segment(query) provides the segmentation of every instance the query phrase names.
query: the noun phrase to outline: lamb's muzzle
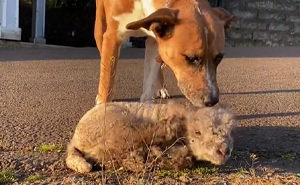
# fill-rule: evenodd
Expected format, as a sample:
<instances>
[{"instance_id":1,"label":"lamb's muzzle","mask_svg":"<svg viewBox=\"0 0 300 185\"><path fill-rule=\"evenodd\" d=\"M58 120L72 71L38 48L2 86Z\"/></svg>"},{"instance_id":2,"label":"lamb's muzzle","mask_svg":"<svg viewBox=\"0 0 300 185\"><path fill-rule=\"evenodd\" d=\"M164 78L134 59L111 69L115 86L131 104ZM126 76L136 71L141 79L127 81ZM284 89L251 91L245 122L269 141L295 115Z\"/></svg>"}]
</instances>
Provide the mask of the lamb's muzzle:
<instances>
[{"instance_id":1,"label":"lamb's muzzle","mask_svg":"<svg viewBox=\"0 0 300 185\"><path fill-rule=\"evenodd\" d=\"M93 163L98 163L105 168L117 168L122 167L134 171L144 169L144 166L150 165L166 169L180 169L190 167L194 164L194 159L201 160L205 160L217 165L224 164L230 156L233 148L233 140L231 136L231 132L236 123L235 117L228 107L220 106L201 108L187 109L183 105L175 104L152 104L121 102L114 102L95 106L84 115L79 122L75 130L73 137L68 145L66 163L69 168L82 173L91 171Z\"/></svg>"}]
</instances>

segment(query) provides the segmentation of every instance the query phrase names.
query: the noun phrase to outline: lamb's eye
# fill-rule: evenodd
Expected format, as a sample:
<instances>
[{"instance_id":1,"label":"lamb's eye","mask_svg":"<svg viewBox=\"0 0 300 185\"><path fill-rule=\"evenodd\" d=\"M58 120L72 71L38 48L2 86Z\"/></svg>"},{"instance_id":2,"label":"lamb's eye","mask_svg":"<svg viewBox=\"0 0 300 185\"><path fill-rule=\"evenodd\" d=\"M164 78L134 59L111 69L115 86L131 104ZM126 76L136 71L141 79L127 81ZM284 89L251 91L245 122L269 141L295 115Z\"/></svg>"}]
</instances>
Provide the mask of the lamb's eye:
<instances>
[{"instance_id":1,"label":"lamb's eye","mask_svg":"<svg viewBox=\"0 0 300 185\"><path fill-rule=\"evenodd\" d=\"M196 136L197 135L201 135L201 132L199 131L195 131Z\"/></svg>"},{"instance_id":2,"label":"lamb's eye","mask_svg":"<svg viewBox=\"0 0 300 185\"><path fill-rule=\"evenodd\" d=\"M190 56L184 55L185 59L188 63L188 64L197 66L201 64L202 62L202 58L198 56Z\"/></svg>"}]
</instances>

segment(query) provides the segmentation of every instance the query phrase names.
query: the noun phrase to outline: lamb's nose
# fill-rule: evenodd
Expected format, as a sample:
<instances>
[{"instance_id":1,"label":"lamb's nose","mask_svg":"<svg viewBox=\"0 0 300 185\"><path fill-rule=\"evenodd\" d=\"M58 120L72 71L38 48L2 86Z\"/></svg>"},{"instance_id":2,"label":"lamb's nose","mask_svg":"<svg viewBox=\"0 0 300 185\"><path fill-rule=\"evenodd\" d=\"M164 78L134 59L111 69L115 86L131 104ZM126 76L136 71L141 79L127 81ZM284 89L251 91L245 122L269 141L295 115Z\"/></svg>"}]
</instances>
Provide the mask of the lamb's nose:
<instances>
[{"instance_id":1,"label":"lamb's nose","mask_svg":"<svg viewBox=\"0 0 300 185\"><path fill-rule=\"evenodd\" d=\"M228 145L224 143L223 145L222 143L222 145L217 151L218 154L224 156L228 155L229 153L229 149Z\"/></svg>"}]
</instances>

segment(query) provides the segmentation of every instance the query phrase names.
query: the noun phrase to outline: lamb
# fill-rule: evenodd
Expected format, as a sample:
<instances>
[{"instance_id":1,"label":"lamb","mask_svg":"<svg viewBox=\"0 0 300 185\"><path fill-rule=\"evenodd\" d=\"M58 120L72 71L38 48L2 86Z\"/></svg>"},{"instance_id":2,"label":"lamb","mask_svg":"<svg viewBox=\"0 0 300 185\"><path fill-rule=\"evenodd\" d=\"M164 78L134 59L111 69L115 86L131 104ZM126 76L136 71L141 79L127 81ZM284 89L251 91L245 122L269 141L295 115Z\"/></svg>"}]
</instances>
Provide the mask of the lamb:
<instances>
[{"instance_id":1,"label":"lamb","mask_svg":"<svg viewBox=\"0 0 300 185\"><path fill-rule=\"evenodd\" d=\"M213 107L197 108L195 107L187 108L182 105L174 103L162 104L147 104L139 102L111 102L109 103L97 105L90 110L82 117L77 126L73 136L67 147L66 160L67 167L79 173L85 173L89 172L98 164L104 169L117 169L121 167L131 171L138 171L144 169L146 165L163 169L180 169L192 167L195 161L208 161L216 165L223 165L229 158L233 149L233 140L231 133L236 125L236 120L234 115L228 107L220 104Z\"/></svg>"}]
</instances>

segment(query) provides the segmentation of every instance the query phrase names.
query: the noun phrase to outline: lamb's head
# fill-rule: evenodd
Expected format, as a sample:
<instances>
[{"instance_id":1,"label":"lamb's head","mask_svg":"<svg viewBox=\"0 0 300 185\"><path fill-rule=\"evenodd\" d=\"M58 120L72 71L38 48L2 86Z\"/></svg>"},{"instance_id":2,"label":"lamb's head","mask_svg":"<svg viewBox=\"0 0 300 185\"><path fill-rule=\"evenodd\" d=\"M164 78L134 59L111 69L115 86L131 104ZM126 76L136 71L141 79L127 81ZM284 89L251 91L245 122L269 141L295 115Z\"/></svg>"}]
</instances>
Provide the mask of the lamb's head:
<instances>
[{"instance_id":1,"label":"lamb's head","mask_svg":"<svg viewBox=\"0 0 300 185\"><path fill-rule=\"evenodd\" d=\"M233 139L231 135L232 130L236 125L236 121L235 116L227 106L223 105L217 105L213 107L207 107L198 109L193 114L189 116L189 120L187 125L189 145L191 150L193 154L197 160L201 160L208 161L216 165L221 165L225 163L229 158L233 149Z\"/></svg>"}]
</instances>

